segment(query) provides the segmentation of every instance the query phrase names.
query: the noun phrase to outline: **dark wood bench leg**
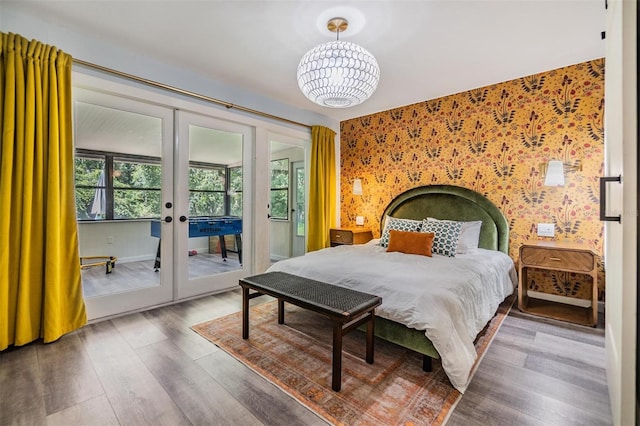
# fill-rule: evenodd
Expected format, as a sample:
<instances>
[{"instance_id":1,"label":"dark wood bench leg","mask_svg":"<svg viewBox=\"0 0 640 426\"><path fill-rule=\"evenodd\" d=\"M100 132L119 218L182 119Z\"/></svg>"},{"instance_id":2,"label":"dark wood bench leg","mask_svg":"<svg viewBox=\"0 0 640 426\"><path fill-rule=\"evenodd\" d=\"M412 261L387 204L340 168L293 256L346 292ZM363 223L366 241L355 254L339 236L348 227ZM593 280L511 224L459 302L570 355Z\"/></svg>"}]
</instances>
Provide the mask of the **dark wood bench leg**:
<instances>
[{"instance_id":1,"label":"dark wood bench leg","mask_svg":"<svg viewBox=\"0 0 640 426\"><path fill-rule=\"evenodd\" d=\"M333 351L332 374L332 389L337 392L341 390L341 381L342 347L342 341L343 333L342 324L338 321L334 321L333 328Z\"/></svg>"},{"instance_id":2,"label":"dark wood bench leg","mask_svg":"<svg viewBox=\"0 0 640 426\"><path fill-rule=\"evenodd\" d=\"M369 318L367 322L366 339L366 362L370 364L374 363L374 332L375 318L374 309L368 314Z\"/></svg>"},{"instance_id":3,"label":"dark wood bench leg","mask_svg":"<svg viewBox=\"0 0 640 426\"><path fill-rule=\"evenodd\" d=\"M278 324L284 324L284 300L280 299L278 299Z\"/></svg>"},{"instance_id":4,"label":"dark wood bench leg","mask_svg":"<svg viewBox=\"0 0 640 426\"><path fill-rule=\"evenodd\" d=\"M423 354L423 360L422 367L423 371L427 372L431 372L432 370L432 358L428 356Z\"/></svg>"},{"instance_id":5,"label":"dark wood bench leg","mask_svg":"<svg viewBox=\"0 0 640 426\"><path fill-rule=\"evenodd\" d=\"M242 286L242 308L243 312L242 327L242 335L243 339L248 339L249 335L249 288L245 286Z\"/></svg>"}]
</instances>

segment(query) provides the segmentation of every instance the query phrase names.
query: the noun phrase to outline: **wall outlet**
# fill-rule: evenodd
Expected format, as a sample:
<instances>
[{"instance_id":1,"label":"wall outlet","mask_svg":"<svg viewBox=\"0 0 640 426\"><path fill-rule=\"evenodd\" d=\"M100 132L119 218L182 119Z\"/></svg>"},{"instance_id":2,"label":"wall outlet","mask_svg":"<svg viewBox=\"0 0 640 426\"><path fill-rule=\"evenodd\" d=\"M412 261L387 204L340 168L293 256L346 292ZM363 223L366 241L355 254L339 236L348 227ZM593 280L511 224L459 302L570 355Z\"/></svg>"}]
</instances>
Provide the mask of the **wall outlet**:
<instances>
[{"instance_id":1,"label":"wall outlet","mask_svg":"<svg viewBox=\"0 0 640 426\"><path fill-rule=\"evenodd\" d=\"M363 226L364 224L364 217L362 216L356 216L356 220L355 222L357 226Z\"/></svg>"},{"instance_id":2,"label":"wall outlet","mask_svg":"<svg viewBox=\"0 0 640 426\"><path fill-rule=\"evenodd\" d=\"M107 239L107 243L109 244L113 244L114 239L113 236L108 236Z\"/></svg>"},{"instance_id":3,"label":"wall outlet","mask_svg":"<svg viewBox=\"0 0 640 426\"><path fill-rule=\"evenodd\" d=\"M539 236L550 237L554 237L555 233L555 227L553 223L538 223L537 228L537 235Z\"/></svg>"}]
</instances>

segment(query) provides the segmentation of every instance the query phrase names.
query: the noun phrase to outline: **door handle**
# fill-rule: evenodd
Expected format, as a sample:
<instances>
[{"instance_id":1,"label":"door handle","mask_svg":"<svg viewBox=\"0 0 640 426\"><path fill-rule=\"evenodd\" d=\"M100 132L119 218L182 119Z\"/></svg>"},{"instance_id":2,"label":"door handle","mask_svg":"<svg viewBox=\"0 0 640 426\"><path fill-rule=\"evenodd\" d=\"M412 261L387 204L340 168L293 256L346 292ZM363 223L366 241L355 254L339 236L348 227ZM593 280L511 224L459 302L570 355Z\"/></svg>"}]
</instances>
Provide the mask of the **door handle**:
<instances>
[{"instance_id":1,"label":"door handle","mask_svg":"<svg viewBox=\"0 0 640 426\"><path fill-rule=\"evenodd\" d=\"M606 190L608 182L617 182L621 183L621 175L617 176L611 177L600 177L600 221L616 221L621 224L621 215L613 216L606 216Z\"/></svg>"},{"instance_id":2,"label":"door handle","mask_svg":"<svg viewBox=\"0 0 640 426\"><path fill-rule=\"evenodd\" d=\"M187 219L187 217L183 215L184 216L180 216L179 220L181 221L179 222L185 222Z\"/></svg>"},{"instance_id":3,"label":"door handle","mask_svg":"<svg viewBox=\"0 0 640 426\"><path fill-rule=\"evenodd\" d=\"M173 220L171 216L166 216L164 219L164 221L168 223L172 222L172 220Z\"/></svg>"}]
</instances>

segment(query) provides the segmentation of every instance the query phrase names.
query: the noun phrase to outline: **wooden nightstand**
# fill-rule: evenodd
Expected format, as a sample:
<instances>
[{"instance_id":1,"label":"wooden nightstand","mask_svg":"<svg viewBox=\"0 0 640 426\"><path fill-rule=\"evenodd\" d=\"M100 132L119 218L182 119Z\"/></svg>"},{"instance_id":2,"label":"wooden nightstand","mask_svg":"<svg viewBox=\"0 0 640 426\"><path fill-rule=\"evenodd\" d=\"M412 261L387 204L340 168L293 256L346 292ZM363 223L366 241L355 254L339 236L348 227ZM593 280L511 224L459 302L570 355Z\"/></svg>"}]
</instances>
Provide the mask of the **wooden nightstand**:
<instances>
[{"instance_id":1,"label":"wooden nightstand","mask_svg":"<svg viewBox=\"0 0 640 426\"><path fill-rule=\"evenodd\" d=\"M578 243L550 242L539 241L522 245L519 252L519 271L518 304L521 311L533 314L576 323L584 325L596 326L598 314L597 305L597 254L592 250ZM556 302L532 298L527 295L528 285L527 272L528 268L532 268L555 271L580 273L591 277L591 307L582 307Z\"/></svg>"},{"instance_id":2,"label":"wooden nightstand","mask_svg":"<svg viewBox=\"0 0 640 426\"><path fill-rule=\"evenodd\" d=\"M363 244L369 242L373 238L371 229L361 228L332 228L330 231L330 244L332 247L340 245L344 245Z\"/></svg>"}]
</instances>

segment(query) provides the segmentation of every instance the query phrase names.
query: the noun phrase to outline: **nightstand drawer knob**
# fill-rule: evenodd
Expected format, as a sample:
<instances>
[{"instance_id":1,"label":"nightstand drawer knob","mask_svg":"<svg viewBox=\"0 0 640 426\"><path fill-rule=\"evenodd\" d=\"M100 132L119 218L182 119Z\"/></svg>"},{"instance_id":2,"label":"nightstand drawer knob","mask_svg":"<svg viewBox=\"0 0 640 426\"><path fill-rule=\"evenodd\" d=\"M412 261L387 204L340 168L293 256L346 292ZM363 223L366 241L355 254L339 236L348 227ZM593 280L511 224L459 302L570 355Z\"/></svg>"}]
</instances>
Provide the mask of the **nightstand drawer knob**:
<instances>
[{"instance_id":1,"label":"nightstand drawer knob","mask_svg":"<svg viewBox=\"0 0 640 426\"><path fill-rule=\"evenodd\" d=\"M550 257L549 260L556 261L561 261L561 258L555 257Z\"/></svg>"}]
</instances>

